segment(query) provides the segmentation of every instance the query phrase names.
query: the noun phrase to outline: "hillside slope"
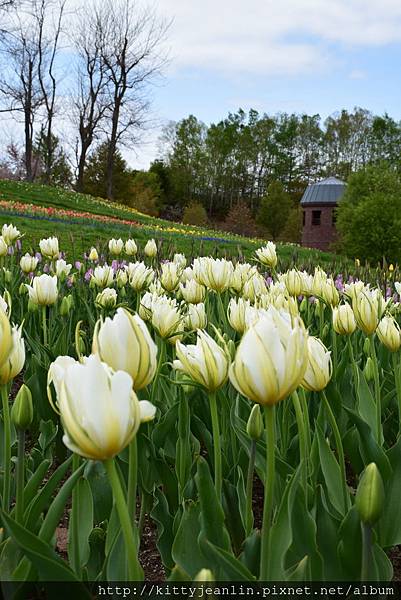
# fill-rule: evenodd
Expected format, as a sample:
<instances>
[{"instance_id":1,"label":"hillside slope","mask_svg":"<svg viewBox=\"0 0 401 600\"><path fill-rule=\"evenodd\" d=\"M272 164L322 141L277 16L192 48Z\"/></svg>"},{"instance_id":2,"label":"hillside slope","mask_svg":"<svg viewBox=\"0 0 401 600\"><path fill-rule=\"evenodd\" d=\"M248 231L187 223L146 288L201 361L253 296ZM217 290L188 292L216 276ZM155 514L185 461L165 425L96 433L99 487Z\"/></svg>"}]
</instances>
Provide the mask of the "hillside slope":
<instances>
[{"instance_id":1,"label":"hillside slope","mask_svg":"<svg viewBox=\"0 0 401 600\"><path fill-rule=\"evenodd\" d=\"M60 240L60 246L71 258L78 259L93 245L102 251L111 237L134 238L141 248L149 238L155 238L161 246L166 257L175 252L183 252L189 255L211 254L222 256L243 255L250 259L254 252L265 240L247 238L209 229L175 223L145 215L131 208L87 195L48 186L5 180L0 180L0 224L12 222L25 234L24 249L37 248L40 238L56 235ZM290 264L295 260L300 261L306 266L319 263L335 265L336 259L334 255L314 250L305 249L292 245L279 245L279 255L283 263Z\"/></svg>"}]
</instances>

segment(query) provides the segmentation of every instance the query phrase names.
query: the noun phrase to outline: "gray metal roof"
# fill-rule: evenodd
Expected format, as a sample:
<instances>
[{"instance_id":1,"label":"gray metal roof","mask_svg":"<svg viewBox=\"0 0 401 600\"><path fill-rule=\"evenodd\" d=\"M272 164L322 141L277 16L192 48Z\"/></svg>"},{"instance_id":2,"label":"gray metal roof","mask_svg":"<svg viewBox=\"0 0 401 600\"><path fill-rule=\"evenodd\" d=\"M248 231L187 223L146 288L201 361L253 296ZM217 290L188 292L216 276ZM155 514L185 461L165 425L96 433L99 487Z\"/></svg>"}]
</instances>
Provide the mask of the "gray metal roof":
<instances>
[{"instance_id":1,"label":"gray metal roof","mask_svg":"<svg viewBox=\"0 0 401 600\"><path fill-rule=\"evenodd\" d=\"M310 204L331 204L336 205L344 193L345 189L346 183L335 177L329 177L318 182L308 185L301 200L301 205Z\"/></svg>"}]
</instances>

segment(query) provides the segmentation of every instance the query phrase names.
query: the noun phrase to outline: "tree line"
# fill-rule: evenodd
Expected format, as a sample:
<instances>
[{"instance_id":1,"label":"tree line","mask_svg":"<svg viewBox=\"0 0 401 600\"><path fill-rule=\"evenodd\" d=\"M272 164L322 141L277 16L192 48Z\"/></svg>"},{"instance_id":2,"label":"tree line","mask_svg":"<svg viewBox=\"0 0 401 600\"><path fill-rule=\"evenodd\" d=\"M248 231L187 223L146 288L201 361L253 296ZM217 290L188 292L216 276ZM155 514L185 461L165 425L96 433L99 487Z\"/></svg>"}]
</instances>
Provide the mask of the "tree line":
<instances>
[{"instance_id":1,"label":"tree line","mask_svg":"<svg viewBox=\"0 0 401 600\"><path fill-rule=\"evenodd\" d=\"M8 146L8 163L18 169L20 177L30 181L40 178L46 184L63 183L68 169L74 167L74 183L77 190L83 191L85 186L85 172L89 156L101 145L107 149L105 163L106 193L113 200L116 156L120 148L134 146L147 121L150 101L149 86L161 72L166 62L163 45L169 24L159 18L153 8L140 6L133 0L94 0L84 3L76 10L69 5L69 0L0 0L0 112L12 117L23 128L23 143L21 148L13 139ZM68 129L73 148L65 149L60 141L60 132Z\"/></svg>"},{"instance_id":2,"label":"tree line","mask_svg":"<svg viewBox=\"0 0 401 600\"><path fill-rule=\"evenodd\" d=\"M356 108L352 111L342 110L323 121L319 115L281 113L276 115L260 114L255 109L245 113L242 109L230 114L220 122L207 125L192 115L176 123L170 123L165 129L161 138L160 147L164 165L168 173L170 194L176 201L185 205L190 200L200 201L210 214L223 215L240 200L246 203L255 215L258 211L271 183L279 182L295 203L299 200L307 184L326 176L336 176L346 181L349 175L372 164L387 163L397 171L401 171L401 124L386 114L378 116L363 108Z\"/></svg>"}]
</instances>

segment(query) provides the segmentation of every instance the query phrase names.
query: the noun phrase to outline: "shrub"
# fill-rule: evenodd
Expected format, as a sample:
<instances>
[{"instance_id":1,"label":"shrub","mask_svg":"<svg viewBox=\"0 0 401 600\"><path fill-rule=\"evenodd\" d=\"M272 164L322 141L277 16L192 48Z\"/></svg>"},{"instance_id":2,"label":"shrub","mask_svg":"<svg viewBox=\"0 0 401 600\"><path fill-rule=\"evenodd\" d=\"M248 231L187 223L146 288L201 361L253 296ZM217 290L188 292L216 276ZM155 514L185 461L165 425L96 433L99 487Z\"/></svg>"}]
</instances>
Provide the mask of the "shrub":
<instances>
[{"instance_id":1,"label":"shrub","mask_svg":"<svg viewBox=\"0 0 401 600\"><path fill-rule=\"evenodd\" d=\"M251 237L256 237L259 233L259 229L253 217L250 209L246 203L242 200L238 200L236 204L231 208L225 220L224 225L225 230L236 234Z\"/></svg>"},{"instance_id":2,"label":"shrub","mask_svg":"<svg viewBox=\"0 0 401 600\"><path fill-rule=\"evenodd\" d=\"M191 225L203 226L207 224L208 220L206 211L202 204L198 202L192 202L184 209L183 219L183 223Z\"/></svg>"}]
</instances>

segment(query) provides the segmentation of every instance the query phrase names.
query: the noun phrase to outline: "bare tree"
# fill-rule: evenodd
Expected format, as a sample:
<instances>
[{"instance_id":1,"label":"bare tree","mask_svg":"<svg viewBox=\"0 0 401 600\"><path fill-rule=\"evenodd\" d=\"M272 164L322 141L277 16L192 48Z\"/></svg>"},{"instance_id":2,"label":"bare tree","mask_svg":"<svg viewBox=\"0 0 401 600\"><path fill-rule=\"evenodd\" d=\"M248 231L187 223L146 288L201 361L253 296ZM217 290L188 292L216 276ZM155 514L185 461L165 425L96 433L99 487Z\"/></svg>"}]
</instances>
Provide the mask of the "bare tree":
<instances>
[{"instance_id":1,"label":"bare tree","mask_svg":"<svg viewBox=\"0 0 401 600\"><path fill-rule=\"evenodd\" d=\"M66 0L59 0L55 2L52 0L34 0L33 11L34 17L37 24L38 34L38 78L43 98L43 103L46 115L45 121L42 127L42 137L44 144L44 179L49 184L51 180L51 170L53 162L54 146L53 140L55 139L53 132L53 127L56 110L56 94L57 82L55 74L55 62L59 44L62 27L62 22Z\"/></svg>"},{"instance_id":2,"label":"bare tree","mask_svg":"<svg viewBox=\"0 0 401 600\"><path fill-rule=\"evenodd\" d=\"M93 25L99 33L101 59L105 67L109 105L107 109L107 120L108 126L105 132L107 137L108 145L107 170L107 194L109 199L113 199L113 169L115 153L118 145L135 146L138 134L145 124L145 116L149 108L149 86L160 73L167 60L162 49L162 43L165 38L169 24L159 19L152 8L140 8L134 0L102 0L93 11Z\"/></svg>"},{"instance_id":3,"label":"bare tree","mask_svg":"<svg viewBox=\"0 0 401 600\"><path fill-rule=\"evenodd\" d=\"M72 102L72 119L78 130L79 139L77 141L76 155L77 161L77 173L76 190L83 191L84 173L88 151L100 132L100 126L109 105L109 99L107 93L107 78L105 65L102 60L100 32L95 23L90 17L90 8L85 10L81 12L79 24L74 39L74 45L77 52L78 59L76 83L76 88L73 93Z\"/></svg>"},{"instance_id":4,"label":"bare tree","mask_svg":"<svg viewBox=\"0 0 401 600\"><path fill-rule=\"evenodd\" d=\"M44 100L38 76L39 52L37 41L38 37L38 31L33 22L25 20L25 16L15 13L12 20L8 25L7 30L3 32L0 38L0 59L1 63L0 76L0 93L1 105L0 112L6 112L11 114L17 119L22 116L24 125L25 165L25 176L28 181L32 181L33 177L32 158L34 124Z\"/></svg>"}]
</instances>

